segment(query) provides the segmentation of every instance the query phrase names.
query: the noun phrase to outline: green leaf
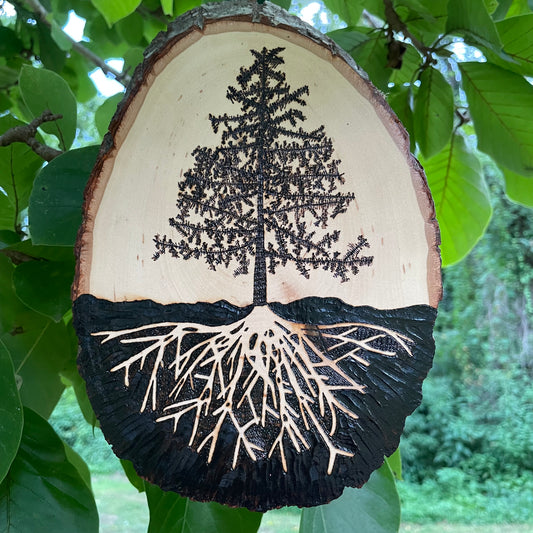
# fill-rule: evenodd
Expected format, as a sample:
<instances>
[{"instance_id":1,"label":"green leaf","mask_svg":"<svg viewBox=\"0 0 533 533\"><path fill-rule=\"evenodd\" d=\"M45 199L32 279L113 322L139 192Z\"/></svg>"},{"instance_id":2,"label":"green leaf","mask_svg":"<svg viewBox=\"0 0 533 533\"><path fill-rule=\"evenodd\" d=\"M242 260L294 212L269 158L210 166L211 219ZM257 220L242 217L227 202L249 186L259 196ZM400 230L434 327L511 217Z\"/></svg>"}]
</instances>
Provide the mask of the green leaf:
<instances>
[{"instance_id":1,"label":"green leaf","mask_svg":"<svg viewBox=\"0 0 533 533\"><path fill-rule=\"evenodd\" d=\"M526 175L533 175L533 120L531 120L531 109L533 109L533 87L522 76L489 63L459 63L463 81L463 87L466 93L478 140L478 148L492 157L501 165L519 174Z\"/></svg>"},{"instance_id":2,"label":"green leaf","mask_svg":"<svg viewBox=\"0 0 533 533\"><path fill-rule=\"evenodd\" d=\"M97 92L95 85L89 76L89 71L93 69L84 58L78 54L72 54L67 60L66 64L62 72L62 76L66 80L73 91L79 103L84 103L96 96Z\"/></svg>"},{"instance_id":3,"label":"green leaf","mask_svg":"<svg viewBox=\"0 0 533 533\"><path fill-rule=\"evenodd\" d=\"M81 211L83 200L83 192L99 151L99 146L90 146L83 148L71 150L55 158L45 167L41 171L36 178L29 202L29 224L33 242L37 244L64 246L71 246L75 243L77 232L82 220Z\"/></svg>"},{"instance_id":4,"label":"green leaf","mask_svg":"<svg viewBox=\"0 0 533 533\"><path fill-rule=\"evenodd\" d=\"M392 69L387 67L388 61L387 54L388 56L387 42L386 38L380 33L372 33L368 39L358 44L349 50L347 50L356 62L368 75L373 84L382 90L386 90L389 78L392 73Z\"/></svg>"},{"instance_id":5,"label":"green leaf","mask_svg":"<svg viewBox=\"0 0 533 533\"><path fill-rule=\"evenodd\" d=\"M407 25L410 32L423 42L427 44L433 43L440 35L444 33L447 17L447 0L420 0L416 3L422 4L423 9L417 8L411 8L408 15L404 20Z\"/></svg>"},{"instance_id":6,"label":"green leaf","mask_svg":"<svg viewBox=\"0 0 533 533\"><path fill-rule=\"evenodd\" d=\"M120 459L120 462L124 472L126 475L130 483L136 488L139 493L145 492L145 483L137 474L130 460Z\"/></svg>"},{"instance_id":7,"label":"green leaf","mask_svg":"<svg viewBox=\"0 0 533 533\"><path fill-rule=\"evenodd\" d=\"M35 311L50 318L58 323L71 307L70 291L74 275L74 257L72 261L66 262L44 261L28 261L17 266L13 276L13 281L16 293L23 303Z\"/></svg>"},{"instance_id":8,"label":"green leaf","mask_svg":"<svg viewBox=\"0 0 533 533\"><path fill-rule=\"evenodd\" d=\"M143 53L145 48L137 47L131 47L124 55L124 71L125 71L131 74L137 66L143 61L144 57Z\"/></svg>"},{"instance_id":9,"label":"green leaf","mask_svg":"<svg viewBox=\"0 0 533 533\"><path fill-rule=\"evenodd\" d=\"M32 408L44 417L48 418L64 390L59 373L69 362L75 360L76 354L69 341L68 330L62 322L57 324L25 306L15 294L12 279L14 267L6 256L0 254L0 301L2 305L2 312L0 316L0 340L8 350L11 356L16 373L21 379L20 395L23 404Z\"/></svg>"},{"instance_id":10,"label":"green leaf","mask_svg":"<svg viewBox=\"0 0 533 533\"><path fill-rule=\"evenodd\" d=\"M25 65L22 69L19 80L20 91L26 105L34 117L40 116L44 110L49 110L55 114L62 114L63 118L53 122L45 123L40 127L46 132L54 135L59 139L62 150L68 150L72 144L76 134L77 114L77 106L75 98L69 86L61 76L47 69L39 69Z\"/></svg>"},{"instance_id":11,"label":"green leaf","mask_svg":"<svg viewBox=\"0 0 533 533\"><path fill-rule=\"evenodd\" d=\"M0 89L8 88L16 84L18 77L18 71L12 68L0 64Z\"/></svg>"},{"instance_id":12,"label":"green leaf","mask_svg":"<svg viewBox=\"0 0 533 533\"><path fill-rule=\"evenodd\" d=\"M276 4L286 10L290 10L289 9L291 5L291 0L271 0L272 2L272 3Z\"/></svg>"},{"instance_id":13,"label":"green leaf","mask_svg":"<svg viewBox=\"0 0 533 533\"><path fill-rule=\"evenodd\" d=\"M303 510L300 525L300 533L334 533L356 531L376 533L397 533L400 522L400 503L394 479L390 469L386 463L382 467L374 472L367 483L360 489L346 488L341 497L328 504Z\"/></svg>"},{"instance_id":14,"label":"green leaf","mask_svg":"<svg viewBox=\"0 0 533 533\"><path fill-rule=\"evenodd\" d=\"M422 62L421 57L414 46L406 45L407 47L405 52L402 57L402 64L400 69L393 69L389 82L399 85L413 82L415 74L420 67Z\"/></svg>"},{"instance_id":15,"label":"green leaf","mask_svg":"<svg viewBox=\"0 0 533 533\"><path fill-rule=\"evenodd\" d=\"M420 76L421 83L415 99L414 116L414 129L416 140L424 157L430 157L440 151L448 142L452 134L454 110L453 93L452 89L439 70L429 67Z\"/></svg>"},{"instance_id":16,"label":"green leaf","mask_svg":"<svg viewBox=\"0 0 533 533\"><path fill-rule=\"evenodd\" d=\"M54 20L52 20L51 35L55 42L61 50L67 52L72 49L72 42L64 32L59 24Z\"/></svg>"},{"instance_id":17,"label":"green leaf","mask_svg":"<svg viewBox=\"0 0 533 533\"><path fill-rule=\"evenodd\" d=\"M389 467L393 475L396 480L402 481L402 461L401 457L400 448L398 447L394 453L390 456L385 458L385 460Z\"/></svg>"},{"instance_id":18,"label":"green leaf","mask_svg":"<svg viewBox=\"0 0 533 533\"><path fill-rule=\"evenodd\" d=\"M38 56L44 67L60 74L65 64L66 58L66 53L57 44L52 36L51 29L41 22L37 22L39 50Z\"/></svg>"},{"instance_id":19,"label":"green leaf","mask_svg":"<svg viewBox=\"0 0 533 533\"><path fill-rule=\"evenodd\" d=\"M91 475L90 470L88 466L79 454L72 448L68 444L62 441L67 459L76 469L81 478L92 493Z\"/></svg>"},{"instance_id":20,"label":"green leaf","mask_svg":"<svg viewBox=\"0 0 533 533\"><path fill-rule=\"evenodd\" d=\"M17 55L22 50L23 46L21 41L17 35L16 32L9 28L0 25L0 56L5 57L11 57Z\"/></svg>"},{"instance_id":21,"label":"green leaf","mask_svg":"<svg viewBox=\"0 0 533 533\"><path fill-rule=\"evenodd\" d=\"M68 386L72 386L81 412L87 423L93 427L99 427L99 423L93 409L88 397L85 381L81 377L79 373L75 356L67 361L65 366L61 371L61 377L63 382ZM78 339L72 325L72 320L66 324L67 331L67 335L69 339L72 353L76 355L78 348Z\"/></svg>"},{"instance_id":22,"label":"green leaf","mask_svg":"<svg viewBox=\"0 0 533 533\"><path fill-rule=\"evenodd\" d=\"M15 378L13 364L9 352L0 340L0 482L4 479L17 452L21 439L23 424L23 412Z\"/></svg>"},{"instance_id":23,"label":"green leaf","mask_svg":"<svg viewBox=\"0 0 533 533\"><path fill-rule=\"evenodd\" d=\"M123 99L124 95L121 92L107 99L96 111L94 117L95 124L99 133L103 137L107 133L110 122L113 116L116 111L118 103Z\"/></svg>"},{"instance_id":24,"label":"green leaf","mask_svg":"<svg viewBox=\"0 0 533 533\"><path fill-rule=\"evenodd\" d=\"M385 20L384 5L383 0L365 0L364 4L364 8L369 12L376 16L377 16L383 20ZM352 0L345 0L346 2L350 2Z\"/></svg>"},{"instance_id":25,"label":"green leaf","mask_svg":"<svg viewBox=\"0 0 533 533\"><path fill-rule=\"evenodd\" d=\"M66 339L65 327L63 323L56 324L49 320L43 322L39 315L34 314L32 321L28 316L26 324L18 327L20 332L11 336L3 335L1 339L9 350L17 373L22 379L22 385L20 391L22 403L38 412L43 417L48 418L59 400L64 388L60 378L59 374L68 359L73 357Z\"/></svg>"},{"instance_id":26,"label":"green leaf","mask_svg":"<svg viewBox=\"0 0 533 533\"><path fill-rule=\"evenodd\" d=\"M172 16L173 14L173 6L174 0L161 0L161 6L164 14L168 16Z\"/></svg>"},{"instance_id":27,"label":"green leaf","mask_svg":"<svg viewBox=\"0 0 533 533\"><path fill-rule=\"evenodd\" d=\"M533 10L533 6L531 4L531 0L513 0L506 14L506 18L508 18L520 15L529 13Z\"/></svg>"},{"instance_id":28,"label":"green leaf","mask_svg":"<svg viewBox=\"0 0 533 533\"><path fill-rule=\"evenodd\" d=\"M355 48L361 45L370 39L368 31L362 31L355 27L348 27L342 29L336 30L328 33L327 35L337 43L342 48L349 53Z\"/></svg>"},{"instance_id":29,"label":"green leaf","mask_svg":"<svg viewBox=\"0 0 533 533\"><path fill-rule=\"evenodd\" d=\"M20 221L20 214L27 206L33 182L36 174L43 162L28 146L22 143L15 143L6 147L0 147L0 186L5 192L0 191L0 229L15 230ZM8 129L25 124L10 115L0 117L0 133L4 133Z\"/></svg>"},{"instance_id":30,"label":"green leaf","mask_svg":"<svg viewBox=\"0 0 533 533\"><path fill-rule=\"evenodd\" d=\"M91 2L104 17L109 27L110 27L116 22L124 18L133 12L140 4L142 0L115 0L111 1L107 0L91 0Z\"/></svg>"},{"instance_id":31,"label":"green leaf","mask_svg":"<svg viewBox=\"0 0 533 533\"><path fill-rule=\"evenodd\" d=\"M98 515L93 495L75 468L67 459L62 442L48 423L31 410L25 408L24 413L25 422L19 451L13 462L10 470L0 487L0 533L49 533L51 529L59 532L98 533Z\"/></svg>"},{"instance_id":32,"label":"green leaf","mask_svg":"<svg viewBox=\"0 0 533 533\"><path fill-rule=\"evenodd\" d=\"M16 232L9 230L0 230L0 250L13 245L20 242L20 237Z\"/></svg>"},{"instance_id":33,"label":"green leaf","mask_svg":"<svg viewBox=\"0 0 533 533\"><path fill-rule=\"evenodd\" d=\"M258 529L262 518L262 514L239 508L232 508L215 503L200 503L184 498L173 492L165 492L153 485L146 483L146 492L150 515L148 533L255 533Z\"/></svg>"},{"instance_id":34,"label":"green leaf","mask_svg":"<svg viewBox=\"0 0 533 533\"><path fill-rule=\"evenodd\" d=\"M430 159L421 161L426 173L435 204L437 219L439 223L442 242L441 249L443 266L449 266L459 261L467 255L484 233L492 215L492 209L488 189L483 176L481 166L477 157L467 149L462 135L455 134L445 149Z\"/></svg>"},{"instance_id":35,"label":"green leaf","mask_svg":"<svg viewBox=\"0 0 533 533\"><path fill-rule=\"evenodd\" d=\"M446 26L446 33L463 33L466 39L470 38L475 43L486 46L496 52L501 51L502 45L494 23L488 12L483 0L449 0L448 7L448 16Z\"/></svg>"},{"instance_id":36,"label":"green leaf","mask_svg":"<svg viewBox=\"0 0 533 533\"><path fill-rule=\"evenodd\" d=\"M527 178L504 168L503 171L505 182L505 188L507 196L513 201L522 205L533 208L533 178Z\"/></svg>"},{"instance_id":37,"label":"green leaf","mask_svg":"<svg viewBox=\"0 0 533 533\"><path fill-rule=\"evenodd\" d=\"M533 76L533 13L515 17L498 22L496 26L502 41L505 53L517 62L522 73L526 75Z\"/></svg>"},{"instance_id":38,"label":"green leaf","mask_svg":"<svg viewBox=\"0 0 533 533\"><path fill-rule=\"evenodd\" d=\"M332 12L336 14L349 26L354 26L358 24L360 18L364 8L364 4L360 2L355 2L352 0L324 0L324 5Z\"/></svg>"},{"instance_id":39,"label":"green leaf","mask_svg":"<svg viewBox=\"0 0 533 533\"><path fill-rule=\"evenodd\" d=\"M411 106L411 87L402 86L400 87L395 87L389 94L387 100L389 104L398 117L409 134L410 140L410 150L414 153L416 146L414 131L414 127L413 112Z\"/></svg>"},{"instance_id":40,"label":"green leaf","mask_svg":"<svg viewBox=\"0 0 533 533\"><path fill-rule=\"evenodd\" d=\"M115 25L117 30L122 39L132 46L138 46L140 42L142 42L143 37L144 19L139 13L135 12L122 19Z\"/></svg>"}]
</instances>

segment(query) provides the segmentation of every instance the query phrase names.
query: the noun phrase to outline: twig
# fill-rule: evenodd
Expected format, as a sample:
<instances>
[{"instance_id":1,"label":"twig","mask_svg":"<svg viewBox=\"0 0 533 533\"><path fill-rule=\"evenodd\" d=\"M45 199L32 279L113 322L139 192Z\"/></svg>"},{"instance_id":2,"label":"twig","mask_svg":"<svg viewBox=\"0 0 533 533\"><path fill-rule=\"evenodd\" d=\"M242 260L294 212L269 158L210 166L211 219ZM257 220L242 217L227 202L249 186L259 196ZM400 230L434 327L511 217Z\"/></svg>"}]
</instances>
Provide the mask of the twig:
<instances>
[{"instance_id":1,"label":"twig","mask_svg":"<svg viewBox=\"0 0 533 533\"><path fill-rule=\"evenodd\" d=\"M46 259L39 257L32 256L22 252L16 250L12 250L4 248L5 249L0 249L0 253L10 259L14 265L18 265L26 262L35 261L46 261Z\"/></svg>"},{"instance_id":2,"label":"twig","mask_svg":"<svg viewBox=\"0 0 533 533\"><path fill-rule=\"evenodd\" d=\"M417 39L410 31L405 23L400 18L393 6L392 0L383 0L385 11L385 17L390 29L397 33L402 33L406 39L407 37L425 58L429 58L433 52L432 48L428 47L422 42Z\"/></svg>"},{"instance_id":3,"label":"twig","mask_svg":"<svg viewBox=\"0 0 533 533\"><path fill-rule=\"evenodd\" d=\"M131 81L131 77L125 72L120 72L110 66L100 57L67 34L63 32L66 39L70 41L74 50L98 67L107 75L111 75L120 83L125 86ZM25 0L26 3L41 23L49 28L53 28L49 18L49 14L39 0ZM11 2L16 5L20 5L20 2L15 1Z\"/></svg>"},{"instance_id":4,"label":"twig","mask_svg":"<svg viewBox=\"0 0 533 533\"><path fill-rule=\"evenodd\" d=\"M27 144L34 152L45 160L50 161L64 152L40 143L36 138L37 130L43 123L55 121L62 118L62 114L52 114L50 110L45 110L40 116L35 118L29 124L12 127L0 136L0 146L8 146L16 142L22 142Z\"/></svg>"}]
</instances>

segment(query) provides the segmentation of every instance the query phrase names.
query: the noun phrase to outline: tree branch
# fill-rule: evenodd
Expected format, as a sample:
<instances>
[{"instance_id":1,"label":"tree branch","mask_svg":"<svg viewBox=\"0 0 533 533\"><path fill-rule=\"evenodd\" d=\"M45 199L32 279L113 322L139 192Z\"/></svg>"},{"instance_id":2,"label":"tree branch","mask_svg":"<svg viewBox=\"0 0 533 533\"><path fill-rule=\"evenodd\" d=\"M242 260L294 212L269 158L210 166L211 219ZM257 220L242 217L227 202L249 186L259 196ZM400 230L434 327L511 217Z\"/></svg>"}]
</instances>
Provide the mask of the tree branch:
<instances>
[{"instance_id":1,"label":"tree branch","mask_svg":"<svg viewBox=\"0 0 533 533\"><path fill-rule=\"evenodd\" d=\"M66 39L70 41L73 49L103 71L107 75L112 75L116 81L125 86L131 81L131 77L125 72L120 72L110 66L100 57L67 34L63 32ZM49 14L39 0L25 0L25 2L39 21L46 26L51 29L52 25L48 17ZM15 1L11 2L16 5L20 5L20 2Z\"/></svg>"},{"instance_id":2,"label":"tree branch","mask_svg":"<svg viewBox=\"0 0 533 533\"><path fill-rule=\"evenodd\" d=\"M8 146L16 142L21 142L27 144L34 152L45 160L50 161L64 152L40 143L36 138L37 130L43 123L55 121L62 118L62 114L52 114L50 110L45 110L40 116L33 119L29 124L12 127L0 136L0 146Z\"/></svg>"},{"instance_id":3,"label":"tree branch","mask_svg":"<svg viewBox=\"0 0 533 533\"><path fill-rule=\"evenodd\" d=\"M400 18L393 6L392 0L383 0L385 11L385 17L390 29L397 33L402 33L404 37L409 39L415 47L424 57L429 58L433 51L430 47L428 47L422 42L417 39L410 31L405 23Z\"/></svg>"}]
</instances>

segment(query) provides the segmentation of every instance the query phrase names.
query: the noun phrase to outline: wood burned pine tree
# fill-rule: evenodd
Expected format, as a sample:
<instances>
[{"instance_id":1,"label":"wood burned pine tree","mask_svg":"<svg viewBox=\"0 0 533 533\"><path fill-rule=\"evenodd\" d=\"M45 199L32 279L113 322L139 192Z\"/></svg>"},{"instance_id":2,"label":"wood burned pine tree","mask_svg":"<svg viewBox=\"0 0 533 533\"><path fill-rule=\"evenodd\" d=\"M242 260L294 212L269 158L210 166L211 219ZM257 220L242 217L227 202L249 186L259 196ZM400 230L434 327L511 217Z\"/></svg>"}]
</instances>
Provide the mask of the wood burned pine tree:
<instances>
[{"instance_id":1,"label":"wood burned pine tree","mask_svg":"<svg viewBox=\"0 0 533 533\"><path fill-rule=\"evenodd\" d=\"M267 304L267 273L274 274L279 266L294 263L299 273L308 279L310 270L319 268L329 271L342 281L347 281L349 274L356 275L360 266L371 265L372 257L360 255L369 242L360 234L343 254L333 249L341 231L324 231L329 220L343 214L354 197L353 193L343 193L337 189L345 181L339 170L331 139L326 136L323 126L307 132L299 124L307 119L301 110L309 93L307 85L292 91L281 68L284 63L281 53L284 48L264 49L260 51L250 50L255 59L250 67L242 68L237 78L238 88L229 86L226 97L234 104L240 106L240 113L235 115L209 116L215 134L222 128L221 143L217 148L197 147L193 152L195 167L186 172L184 181L179 184L178 214L168 221L181 237L178 241L156 234L154 260L167 252L174 257L185 259L203 259L214 271L218 266L229 267L231 263L237 264L235 275L248 274L250 264L253 259L253 305Z\"/></svg>"},{"instance_id":2,"label":"wood burned pine tree","mask_svg":"<svg viewBox=\"0 0 533 533\"><path fill-rule=\"evenodd\" d=\"M291 262L305 279L313 269L324 269L343 282L373 261L361 252L370 245L361 234L343 253L335 249L341 232L327 230L328 221L345 213L355 195L338 190L344 181L332 144L322 126L311 131L303 130L305 98L310 92L306 85L292 91L282 70L282 48L251 50L254 60L251 66L241 68L236 87L229 86L226 97L241 109L237 115L209 116L213 132L222 134L219 147L196 147L194 167L186 172L179 186L177 215L169 221L180 239L156 235L154 261L167 253L178 260L204 260L211 269L234 267L235 275L248 275L253 260L253 311L230 325L214 326L188 322L164 322L123 330L92 333L104 343L119 342L125 352L129 346L136 352L109 370L124 373L124 385L130 387L131 376L143 371L148 377L139 411L152 410L157 423L171 423L174 432L189 435L188 446L212 463L221 447L231 446L231 469L242 460L277 460L287 472L287 448L303 454L318 442L327 449L327 474L332 474L337 456L353 456L357 451L354 441L338 433L360 418L353 403L345 403L346 394L364 395L367 387L350 374L344 363L349 360L363 368L370 366L369 354L391 358L412 355L412 339L380 325L363 323L305 324L279 317L267 304L267 277ZM228 430L233 436L230 443L227 439Z\"/></svg>"}]
</instances>

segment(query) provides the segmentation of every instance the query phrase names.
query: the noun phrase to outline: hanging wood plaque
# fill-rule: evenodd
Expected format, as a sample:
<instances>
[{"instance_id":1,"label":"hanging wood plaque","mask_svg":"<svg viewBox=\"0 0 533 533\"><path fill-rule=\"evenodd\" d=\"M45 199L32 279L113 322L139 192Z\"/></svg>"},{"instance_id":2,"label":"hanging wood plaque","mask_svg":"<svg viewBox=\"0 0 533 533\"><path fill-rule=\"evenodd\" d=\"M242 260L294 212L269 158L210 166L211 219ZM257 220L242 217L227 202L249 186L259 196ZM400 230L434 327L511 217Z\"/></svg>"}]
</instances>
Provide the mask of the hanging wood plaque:
<instances>
[{"instance_id":1,"label":"hanging wood plaque","mask_svg":"<svg viewBox=\"0 0 533 533\"><path fill-rule=\"evenodd\" d=\"M397 447L405 419L421 402L421 385L431 365L434 348L432 331L441 290L438 230L432 201L420 164L410 155L407 134L384 100L349 57L322 34L273 5L239 1L201 7L179 18L152 43L111 123L86 191L83 223L77 243L78 263L73 292L75 325L80 341L79 367L104 434L119 457L131 460L142 478L197 500L218 502L262 511L284 505L313 506L338 498L346 486L359 488Z\"/></svg>"}]
</instances>

